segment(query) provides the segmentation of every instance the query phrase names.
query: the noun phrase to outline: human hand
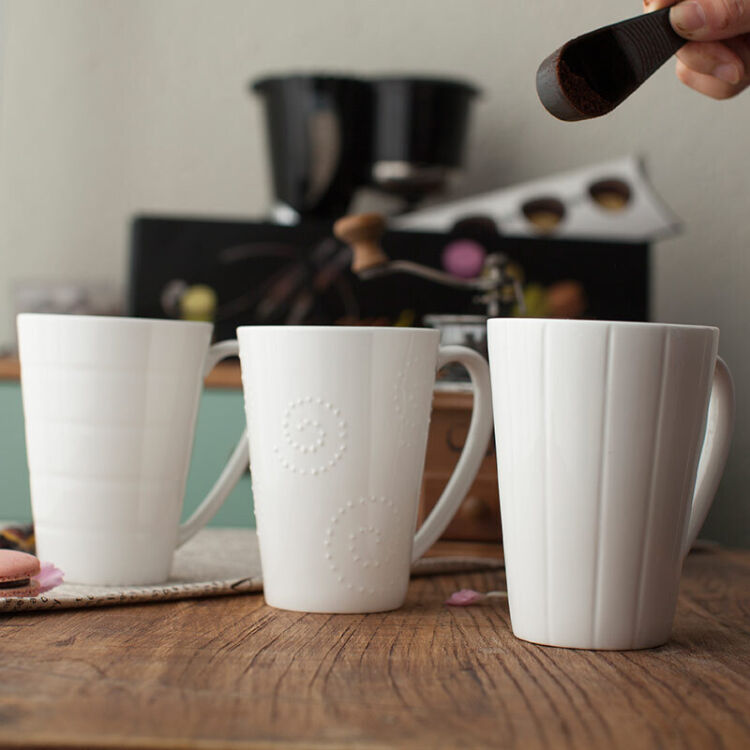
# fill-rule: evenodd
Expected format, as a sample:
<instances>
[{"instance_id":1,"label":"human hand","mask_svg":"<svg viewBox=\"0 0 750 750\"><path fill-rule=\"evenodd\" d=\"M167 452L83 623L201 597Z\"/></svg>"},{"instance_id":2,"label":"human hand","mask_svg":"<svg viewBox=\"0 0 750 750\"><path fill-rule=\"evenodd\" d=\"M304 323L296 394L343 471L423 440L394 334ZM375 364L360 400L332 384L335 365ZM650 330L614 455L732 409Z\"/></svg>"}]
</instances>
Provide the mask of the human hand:
<instances>
[{"instance_id":1,"label":"human hand","mask_svg":"<svg viewBox=\"0 0 750 750\"><path fill-rule=\"evenodd\" d=\"M676 74L683 83L697 91L715 99L725 99L733 97L750 85L750 0L643 0L644 9L649 12L670 6L674 6L670 12L670 22L677 33L689 40L677 54Z\"/></svg>"}]
</instances>

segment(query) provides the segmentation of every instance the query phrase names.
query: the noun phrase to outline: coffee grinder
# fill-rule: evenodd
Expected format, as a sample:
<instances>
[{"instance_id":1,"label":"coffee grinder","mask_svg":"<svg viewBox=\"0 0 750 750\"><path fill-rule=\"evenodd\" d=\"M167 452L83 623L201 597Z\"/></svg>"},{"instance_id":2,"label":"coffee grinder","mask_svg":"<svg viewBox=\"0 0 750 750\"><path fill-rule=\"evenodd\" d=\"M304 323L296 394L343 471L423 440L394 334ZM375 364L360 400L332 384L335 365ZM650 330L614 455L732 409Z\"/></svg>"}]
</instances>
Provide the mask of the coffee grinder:
<instances>
[{"instance_id":1,"label":"coffee grinder","mask_svg":"<svg viewBox=\"0 0 750 750\"><path fill-rule=\"evenodd\" d=\"M426 77L389 76L369 78L319 74L266 76L252 83L251 88L264 102L275 201L271 217L279 223L292 224L307 220L333 221L346 213L358 188L369 187L401 199L403 211L411 210L426 196L443 189L453 174L461 168L472 102L480 91L465 81Z\"/></svg>"}]
</instances>

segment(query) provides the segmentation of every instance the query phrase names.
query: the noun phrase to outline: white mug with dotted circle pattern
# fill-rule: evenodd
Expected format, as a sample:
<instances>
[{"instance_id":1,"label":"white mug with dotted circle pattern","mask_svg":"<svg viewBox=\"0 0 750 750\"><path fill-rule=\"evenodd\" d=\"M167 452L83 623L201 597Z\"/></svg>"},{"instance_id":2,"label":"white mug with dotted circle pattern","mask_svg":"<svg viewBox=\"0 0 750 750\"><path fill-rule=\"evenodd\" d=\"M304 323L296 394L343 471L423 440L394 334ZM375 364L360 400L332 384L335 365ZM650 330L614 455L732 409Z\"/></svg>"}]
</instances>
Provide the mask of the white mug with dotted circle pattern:
<instances>
[{"instance_id":1,"label":"white mug with dotted circle pattern","mask_svg":"<svg viewBox=\"0 0 750 750\"><path fill-rule=\"evenodd\" d=\"M261 326L238 328L255 506L266 602L273 606L297 611L354 613L391 610L403 605L412 561L420 557L441 535L468 491L487 449L492 426L488 363L471 349L455 346L439 348L439 331L424 329L359 327ZM436 368L454 360L466 366L474 386L474 409L465 448L441 499L414 537Z\"/></svg>"}]
</instances>

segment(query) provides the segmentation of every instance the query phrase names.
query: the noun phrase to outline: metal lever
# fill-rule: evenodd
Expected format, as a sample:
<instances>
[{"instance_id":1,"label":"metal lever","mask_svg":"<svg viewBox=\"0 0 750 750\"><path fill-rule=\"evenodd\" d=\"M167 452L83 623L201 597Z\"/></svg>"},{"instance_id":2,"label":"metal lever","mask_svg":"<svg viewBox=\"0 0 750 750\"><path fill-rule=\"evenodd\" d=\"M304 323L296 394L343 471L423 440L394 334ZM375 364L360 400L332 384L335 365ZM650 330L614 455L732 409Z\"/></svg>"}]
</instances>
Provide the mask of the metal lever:
<instances>
[{"instance_id":1,"label":"metal lever","mask_svg":"<svg viewBox=\"0 0 750 750\"><path fill-rule=\"evenodd\" d=\"M525 311L522 291L519 282L507 272L508 257L499 253L487 255L482 275L473 279L463 279L443 271L411 261L401 260L390 260L382 248L381 241L385 228L385 218L375 212L342 217L333 226L334 235L352 248L352 271L364 280L399 272L408 273L448 287L483 292L473 300L486 305L488 318L500 315L501 308L507 309L518 303L521 313Z\"/></svg>"}]
</instances>

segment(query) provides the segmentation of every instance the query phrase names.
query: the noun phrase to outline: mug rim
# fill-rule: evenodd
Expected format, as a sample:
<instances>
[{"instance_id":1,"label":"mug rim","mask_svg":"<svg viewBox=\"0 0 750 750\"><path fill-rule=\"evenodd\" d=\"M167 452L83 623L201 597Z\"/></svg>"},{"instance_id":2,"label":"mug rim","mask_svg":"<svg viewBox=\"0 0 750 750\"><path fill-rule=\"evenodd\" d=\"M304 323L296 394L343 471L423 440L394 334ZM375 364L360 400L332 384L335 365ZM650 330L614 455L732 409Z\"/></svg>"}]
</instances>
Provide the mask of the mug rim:
<instances>
[{"instance_id":1,"label":"mug rim","mask_svg":"<svg viewBox=\"0 0 750 750\"><path fill-rule=\"evenodd\" d=\"M82 321L103 322L126 325L141 324L175 326L187 326L201 328L207 327L213 329L213 323L202 321L189 321L166 318L154 318L112 315L100 315L32 312L21 312L16 315L17 324L21 319L38 319L59 320L64 319L78 322Z\"/></svg>"},{"instance_id":2,"label":"mug rim","mask_svg":"<svg viewBox=\"0 0 750 750\"><path fill-rule=\"evenodd\" d=\"M363 333L370 332L392 332L402 334L409 333L413 335L440 335L440 331L434 328L424 327L389 326L349 326L327 325L265 325L259 324L238 326L236 330L238 334L242 331L261 331L268 330L276 332L284 331L297 332L303 331L328 332L359 332Z\"/></svg>"},{"instance_id":3,"label":"mug rim","mask_svg":"<svg viewBox=\"0 0 750 750\"><path fill-rule=\"evenodd\" d=\"M702 331L721 332L717 326L676 323L669 323L650 321L630 321L554 318L526 318L496 317L487 320L488 329L498 324L506 323L521 324L543 323L559 325L572 325L584 327L589 327L613 325L623 327L662 328L702 330Z\"/></svg>"}]
</instances>

